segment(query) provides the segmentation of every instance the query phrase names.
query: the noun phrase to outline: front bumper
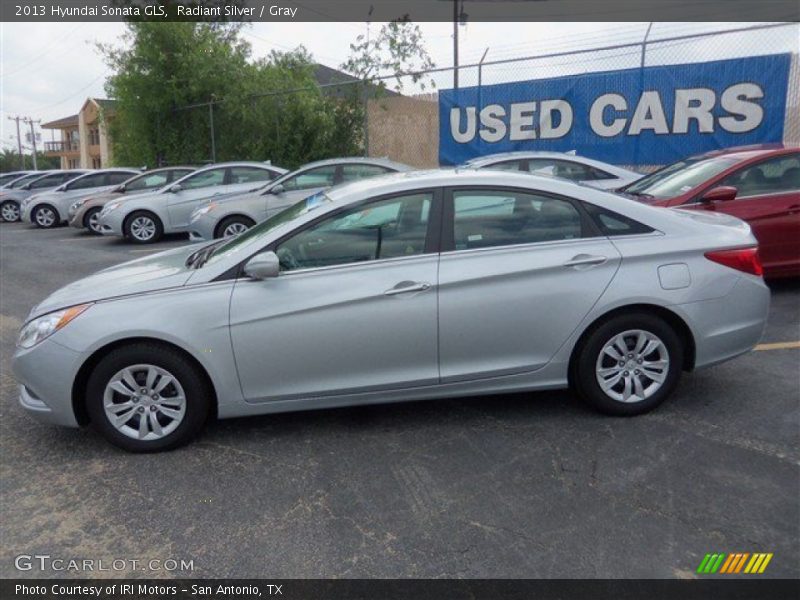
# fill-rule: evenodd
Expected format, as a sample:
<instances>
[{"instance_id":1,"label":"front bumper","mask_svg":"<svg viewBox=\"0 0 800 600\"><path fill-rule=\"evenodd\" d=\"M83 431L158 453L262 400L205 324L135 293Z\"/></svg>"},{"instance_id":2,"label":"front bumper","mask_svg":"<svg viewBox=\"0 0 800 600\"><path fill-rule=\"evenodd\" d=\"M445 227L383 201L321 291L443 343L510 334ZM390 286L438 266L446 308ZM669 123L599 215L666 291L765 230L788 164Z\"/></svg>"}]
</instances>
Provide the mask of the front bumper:
<instances>
[{"instance_id":1,"label":"front bumper","mask_svg":"<svg viewBox=\"0 0 800 600\"><path fill-rule=\"evenodd\" d=\"M113 211L105 215L101 215L99 220L100 222L100 231L103 235L112 236L123 236L123 229L124 215L117 211Z\"/></svg>"},{"instance_id":2,"label":"front bumper","mask_svg":"<svg viewBox=\"0 0 800 600\"><path fill-rule=\"evenodd\" d=\"M190 240L195 242L210 241L214 239L214 231L218 222L216 219L210 218L206 215L202 215L190 222L189 231Z\"/></svg>"},{"instance_id":3,"label":"front bumper","mask_svg":"<svg viewBox=\"0 0 800 600\"><path fill-rule=\"evenodd\" d=\"M19 402L23 409L37 419L47 423L71 427L79 427L72 405L72 387L79 368L82 363L80 354L63 346L48 338L29 349L17 348L12 360L12 371L16 379L20 383Z\"/></svg>"}]
</instances>

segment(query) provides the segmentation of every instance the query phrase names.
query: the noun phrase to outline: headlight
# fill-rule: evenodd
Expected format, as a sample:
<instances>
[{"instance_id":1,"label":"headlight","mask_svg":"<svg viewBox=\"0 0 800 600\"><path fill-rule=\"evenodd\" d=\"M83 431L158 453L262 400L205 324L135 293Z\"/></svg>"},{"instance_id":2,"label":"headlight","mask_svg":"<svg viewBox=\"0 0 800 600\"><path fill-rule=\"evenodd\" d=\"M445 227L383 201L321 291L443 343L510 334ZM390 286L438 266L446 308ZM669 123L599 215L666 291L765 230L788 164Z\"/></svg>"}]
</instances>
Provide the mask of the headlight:
<instances>
[{"instance_id":1,"label":"headlight","mask_svg":"<svg viewBox=\"0 0 800 600\"><path fill-rule=\"evenodd\" d=\"M23 348L31 348L65 326L74 319L91 306L91 304L84 304L67 308L44 315L33 320L24 325L20 332L17 345Z\"/></svg>"},{"instance_id":2,"label":"headlight","mask_svg":"<svg viewBox=\"0 0 800 600\"><path fill-rule=\"evenodd\" d=\"M70 205L70 210L73 211L77 211L84 203L88 201L88 198L86 199L77 200Z\"/></svg>"},{"instance_id":3,"label":"headlight","mask_svg":"<svg viewBox=\"0 0 800 600\"><path fill-rule=\"evenodd\" d=\"M192 213L190 218L190 222L194 222L204 215L216 208L217 204L213 202L205 206L197 209Z\"/></svg>"}]
</instances>

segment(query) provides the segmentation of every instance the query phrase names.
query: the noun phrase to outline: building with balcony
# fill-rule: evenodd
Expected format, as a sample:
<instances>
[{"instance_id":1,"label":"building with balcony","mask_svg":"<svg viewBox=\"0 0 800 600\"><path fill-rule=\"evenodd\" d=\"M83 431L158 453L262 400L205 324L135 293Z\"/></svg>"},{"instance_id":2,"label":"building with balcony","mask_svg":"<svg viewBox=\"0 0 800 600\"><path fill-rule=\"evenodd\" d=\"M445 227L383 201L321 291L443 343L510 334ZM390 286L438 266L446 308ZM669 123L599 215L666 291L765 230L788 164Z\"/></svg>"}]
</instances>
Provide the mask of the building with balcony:
<instances>
[{"instance_id":1,"label":"building with balcony","mask_svg":"<svg viewBox=\"0 0 800 600\"><path fill-rule=\"evenodd\" d=\"M60 140L55 140L44 143L44 151L47 156L60 157L61 169L96 169L111 166L112 150L108 132L109 123L114 117L115 100L88 98L77 114L52 121L41 125L42 129L49 129L60 132Z\"/></svg>"}]
</instances>

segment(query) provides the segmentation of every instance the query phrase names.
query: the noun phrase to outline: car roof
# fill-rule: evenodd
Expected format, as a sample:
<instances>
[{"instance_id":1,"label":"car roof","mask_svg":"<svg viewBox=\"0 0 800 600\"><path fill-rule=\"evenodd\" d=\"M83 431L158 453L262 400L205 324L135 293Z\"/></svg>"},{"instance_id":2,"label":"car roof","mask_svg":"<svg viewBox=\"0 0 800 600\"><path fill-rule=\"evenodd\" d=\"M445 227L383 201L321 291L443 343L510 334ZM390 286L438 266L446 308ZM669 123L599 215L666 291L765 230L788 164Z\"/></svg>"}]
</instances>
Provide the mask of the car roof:
<instances>
[{"instance_id":1,"label":"car roof","mask_svg":"<svg viewBox=\"0 0 800 600\"><path fill-rule=\"evenodd\" d=\"M587 158L573 153L550 151L511 151L478 156L467 160L464 164L471 165L481 164L510 159L521 158L553 158L576 159Z\"/></svg>"},{"instance_id":2,"label":"car roof","mask_svg":"<svg viewBox=\"0 0 800 600\"><path fill-rule=\"evenodd\" d=\"M313 168L335 164L361 164L382 166L394 169L398 171L407 171L413 169L411 166L391 160L386 157L341 157L337 158L324 159L307 163L300 166L294 171L305 170L309 168Z\"/></svg>"},{"instance_id":3,"label":"car roof","mask_svg":"<svg viewBox=\"0 0 800 600\"><path fill-rule=\"evenodd\" d=\"M254 161L229 161L227 162L220 162L207 165L197 168L198 171L216 168L232 167L239 166L258 167L267 170L273 170L282 172L286 172L286 170L276 165L264 162Z\"/></svg>"},{"instance_id":4,"label":"car roof","mask_svg":"<svg viewBox=\"0 0 800 600\"><path fill-rule=\"evenodd\" d=\"M760 144L753 145L733 147L710 151L692 156L691 159L698 160L720 157L729 157L738 161L743 161L747 160L794 153L800 150L800 147L791 145L779 144Z\"/></svg>"}]
</instances>

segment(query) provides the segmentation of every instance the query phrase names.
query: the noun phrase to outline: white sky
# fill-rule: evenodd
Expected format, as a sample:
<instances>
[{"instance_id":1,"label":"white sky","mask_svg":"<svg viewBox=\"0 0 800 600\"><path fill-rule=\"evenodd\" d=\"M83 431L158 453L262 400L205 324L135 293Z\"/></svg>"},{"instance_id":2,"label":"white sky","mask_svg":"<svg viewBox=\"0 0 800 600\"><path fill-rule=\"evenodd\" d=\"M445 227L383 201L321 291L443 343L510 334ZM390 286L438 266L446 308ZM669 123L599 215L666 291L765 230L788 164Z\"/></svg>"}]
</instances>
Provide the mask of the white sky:
<instances>
[{"instance_id":1,"label":"white sky","mask_svg":"<svg viewBox=\"0 0 800 600\"><path fill-rule=\"evenodd\" d=\"M16 147L15 125L7 116L23 115L47 121L77 113L87 96L106 97L103 86L109 71L95 47L96 43L119 44L125 25L120 23L0 23L0 141L3 147ZM470 23L459 28L461 65L478 62L485 49L489 48L487 60L493 60L637 41L642 40L648 23L529 23ZM245 27L244 38L252 44L254 59L266 54L272 49L287 50L303 44L319 62L336 68L347 59L350 44L358 34L366 32L366 23L258 23ZM731 36L671 48L663 61L682 62L749 54L797 51L800 44L800 30L796 25L754 35L751 44L743 43L741 36ZM636 66L639 59L629 51L593 57L593 65L580 64L570 71L569 61L539 63L533 75L521 77L520 66L502 66L487 75L495 81L531 78L565 72ZM437 66L452 65L452 23L421 23L427 49ZM655 23L649 39L695 32L743 27L747 23ZM475 72L462 74L462 85L476 84ZM436 78L439 87L451 87L452 77L443 75ZM372 23L371 32L377 33L381 23ZM50 140L50 130L42 133L43 140ZM555 71L553 65L557 65L568 71ZM589 57L584 55L573 64ZM661 61L656 53L655 62Z\"/></svg>"}]
</instances>

